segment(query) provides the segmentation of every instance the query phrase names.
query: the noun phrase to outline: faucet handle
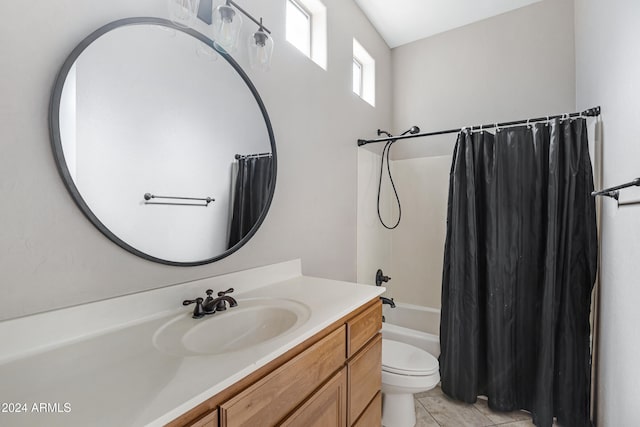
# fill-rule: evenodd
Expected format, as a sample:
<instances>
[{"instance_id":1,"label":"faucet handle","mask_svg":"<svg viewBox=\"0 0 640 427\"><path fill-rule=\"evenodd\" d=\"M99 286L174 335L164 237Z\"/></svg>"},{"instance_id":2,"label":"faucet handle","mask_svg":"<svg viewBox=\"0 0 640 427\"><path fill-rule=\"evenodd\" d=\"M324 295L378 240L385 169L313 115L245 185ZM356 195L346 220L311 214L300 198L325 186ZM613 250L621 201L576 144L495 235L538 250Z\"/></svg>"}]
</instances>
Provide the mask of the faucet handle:
<instances>
[{"instance_id":1,"label":"faucet handle","mask_svg":"<svg viewBox=\"0 0 640 427\"><path fill-rule=\"evenodd\" d=\"M226 295L226 294L234 292L234 288L229 288L229 289L225 291L221 291L216 294L220 297Z\"/></svg>"},{"instance_id":2,"label":"faucet handle","mask_svg":"<svg viewBox=\"0 0 640 427\"><path fill-rule=\"evenodd\" d=\"M381 269L378 269L376 273L375 280L376 287L377 286L381 286L383 282L387 282L392 279L390 278L392 277L387 276L386 277Z\"/></svg>"},{"instance_id":3,"label":"faucet handle","mask_svg":"<svg viewBox=\"0 0 640 427\"><path fill-rule=\"evenodd\" d=\"M204 316L205 312L203 306L203 298L198 297L194 300L184 300L183 303L184 307L195 303L196 305L193 312L193 318L200 318Z\"/></svg>"}]
</instances>

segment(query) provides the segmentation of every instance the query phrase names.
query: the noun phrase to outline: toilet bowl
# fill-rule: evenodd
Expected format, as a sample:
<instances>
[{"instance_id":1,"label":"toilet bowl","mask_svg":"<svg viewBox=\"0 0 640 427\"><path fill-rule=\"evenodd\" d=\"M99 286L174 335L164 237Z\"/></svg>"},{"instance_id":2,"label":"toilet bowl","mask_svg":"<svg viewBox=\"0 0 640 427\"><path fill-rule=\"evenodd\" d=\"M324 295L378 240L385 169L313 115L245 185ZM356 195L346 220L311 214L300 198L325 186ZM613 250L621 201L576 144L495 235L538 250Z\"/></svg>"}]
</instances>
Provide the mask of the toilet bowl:
<instances>
[{"instance_id":1,"label":"toilet bowl","mask_svg":"<svg viewBox=\"0 0 640 427\"><path fill-rule=\"evenodd\" d=\"M383 338L382 343L382 394L383 398L382 423L384 427L414 427L416 419L413 394L427 391L435 387L440 382L439 365L435 357L423 350L408 344Z\"/></svg>"}]
</instances>

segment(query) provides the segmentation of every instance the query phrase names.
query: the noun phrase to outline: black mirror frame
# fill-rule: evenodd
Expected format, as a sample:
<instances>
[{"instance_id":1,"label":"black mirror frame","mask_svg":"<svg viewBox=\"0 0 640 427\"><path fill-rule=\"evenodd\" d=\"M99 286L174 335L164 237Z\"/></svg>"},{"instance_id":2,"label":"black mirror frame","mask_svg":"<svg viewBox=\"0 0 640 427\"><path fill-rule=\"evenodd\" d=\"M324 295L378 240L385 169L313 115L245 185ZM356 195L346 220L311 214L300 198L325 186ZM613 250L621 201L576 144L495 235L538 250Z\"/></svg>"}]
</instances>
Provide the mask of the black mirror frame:
<instances>
[{"instance_id":1,"label":"black mirror frame","mask_svg":"<svg viewBox=\"0 0 640 427\"><path fill-rule=\"evenodd\" d=\"M167 265L184 267L204 265L220 260L236 252L250 240L262 224L269 210L275 190L277 171L277 160L275 139L272 126L264 104L257 90L245 72L227 52L215 51L228 62L241 77L253 95L262 113L266 125L272 152L272 178L270 192L264 208L260 216L248 234L238 243L221 254L211 258L192 262L176 262L155 257L140 251L126 243L110 231L94 214L84 200L75 184L67 167L61 140L59 115L62 92L68 72L82 52L97 39L106 33L120 27L134 25L157 25L183 32L201 41L209 46L213 46L213 40L190 28L182 28L167 20L161 18L147 17L135 17L114 21L96 30L79 43L65 61L55 80L49 107L49 127L52 149L58 171L66 187L76 204L91 223L105 236L117 245L131 253L147 260Z\"/></svg>"}]
</instances>

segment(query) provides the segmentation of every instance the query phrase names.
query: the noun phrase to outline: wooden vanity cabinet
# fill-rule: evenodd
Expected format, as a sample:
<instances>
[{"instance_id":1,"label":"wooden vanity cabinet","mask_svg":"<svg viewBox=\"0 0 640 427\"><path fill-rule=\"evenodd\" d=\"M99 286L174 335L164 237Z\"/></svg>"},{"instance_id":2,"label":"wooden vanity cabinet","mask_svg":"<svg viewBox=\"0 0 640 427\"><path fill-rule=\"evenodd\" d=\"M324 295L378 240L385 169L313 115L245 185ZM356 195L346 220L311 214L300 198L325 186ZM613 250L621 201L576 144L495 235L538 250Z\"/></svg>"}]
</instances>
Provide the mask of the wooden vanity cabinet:
<instances>
[{"instance_id":1,"label":"wooden vanity cabinet","mask_svg":"<svg viewBox=\"0 0 640 427\"><path fill-rule=\"evenodd\" d=\"M275 425L293 411L318 389L325 381L344 366L346 343L346 332L343 325L256 383L220 405L220 424L224 427L255 426L263 425L268 426Z\"/></svg>"},{"instance_id":2,"label":"wooden vanity cabinet","mask_svg":"<svg viewBox=\"0 0 640 427\"><path fill-rule=\"evenodd\" d=\"M169 423L169 427L185 426L194 427L282 426L317 427L369 427L381 424L381 401L380 397L381 381L381 302L376 298L225 390Z\"/></svg>"},{"instance_id":3,"label":"wooden vanity cabinet","mask_svg":"<svg viewBox=\"0 0 640 427\"><path fill-rule=\"evenodd\" d=\"M185 425L191 427L219 427L218 418L218 410L214 410L211 412L207 413L203 416L192 422Z\"/></svg>"},{"instance_id":4,"label":"wooden vanity cabinet","mask_svg":"<svg viewBox=\"0 0 640 427\"><path fill-rule=\"evenodd\" d=\"M382 417L382 396L380 391L379 391L353 426L354 427L365 427L380 426Z\"/></svg>"},{"instance_id":5,"label":"wooden vanity cabinet","mask_svg":"<svg viewBox=\"0 0 640 427\"><path fill-rule=\"evenodd\" d=\"M381 372L382 337L379 332L382 327L382 304L378 299L376 303L370 304L358 314L347 320L348 352L349 359L347 363L348 375L348 426L355 426L366 414L369 424L360 424L370 427L382 424L380 415L377 422L370 423L376 412L376 405L379 406L378 411L381 415L381 400L376 404L376 397L381 391Z\"/></svg>"},{"instance_id":6,"label":"wooden vanity cabinet","mask_svg":"<svg viewBox=\"0 0 640 427\"><path fill-rule=\"evenodd\" d=\"M379 334L348 362L349 406L349 425L353 425L381 389L381 361L382 339L380 334Z\"/></svg>"},{"instance_id":7,"label":"wooden vanity cabinet","mask_svg":"<svg viewBox=\"0 0 640 427\"><path fill-rule=\"evenodd\" d=\"M281 424L282 427L314 427L343 426L347 426L347 375L346 368L343 368L328 381L320 390L315 393L298 409Z\"/></svg>"}]
</instances>

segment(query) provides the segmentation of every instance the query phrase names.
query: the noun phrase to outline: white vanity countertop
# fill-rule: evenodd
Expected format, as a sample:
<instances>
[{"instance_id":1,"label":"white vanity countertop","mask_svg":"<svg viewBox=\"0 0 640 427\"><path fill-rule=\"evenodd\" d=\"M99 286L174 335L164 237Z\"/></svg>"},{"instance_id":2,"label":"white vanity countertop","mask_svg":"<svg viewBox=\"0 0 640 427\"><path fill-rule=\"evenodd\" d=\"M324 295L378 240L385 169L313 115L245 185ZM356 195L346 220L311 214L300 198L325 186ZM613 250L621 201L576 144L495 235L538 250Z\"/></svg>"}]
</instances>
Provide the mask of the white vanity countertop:
<instances>
[{"instance_id":1,"label":"white vanity countertop","mask_svg":"<svg viewBox=\"0 0 640 427\"><path fill-rule=\"evenodd\" d=\"M4 322L0 322L0 394L0 425L25 426L41 425L56 426L120 426L163 425L226 388L382 293L385 288L302 276L299 260L157 290ZM156 349L152 341L155 331L178 314L192 311L192 307L181 307L181 300L203 295L205 289L224 290L232 285L236 290L233 295L240 305L245 298L286 298L306 305L310 310L309 320L296 329L257 346L227 354L181 357L168 355ZM137 317L129 311L142 301L146 302ZM149 314L157 301L156 314ZM262 277L261 283L256 283L255 277Z\"/></svg>"}]
</instances>

